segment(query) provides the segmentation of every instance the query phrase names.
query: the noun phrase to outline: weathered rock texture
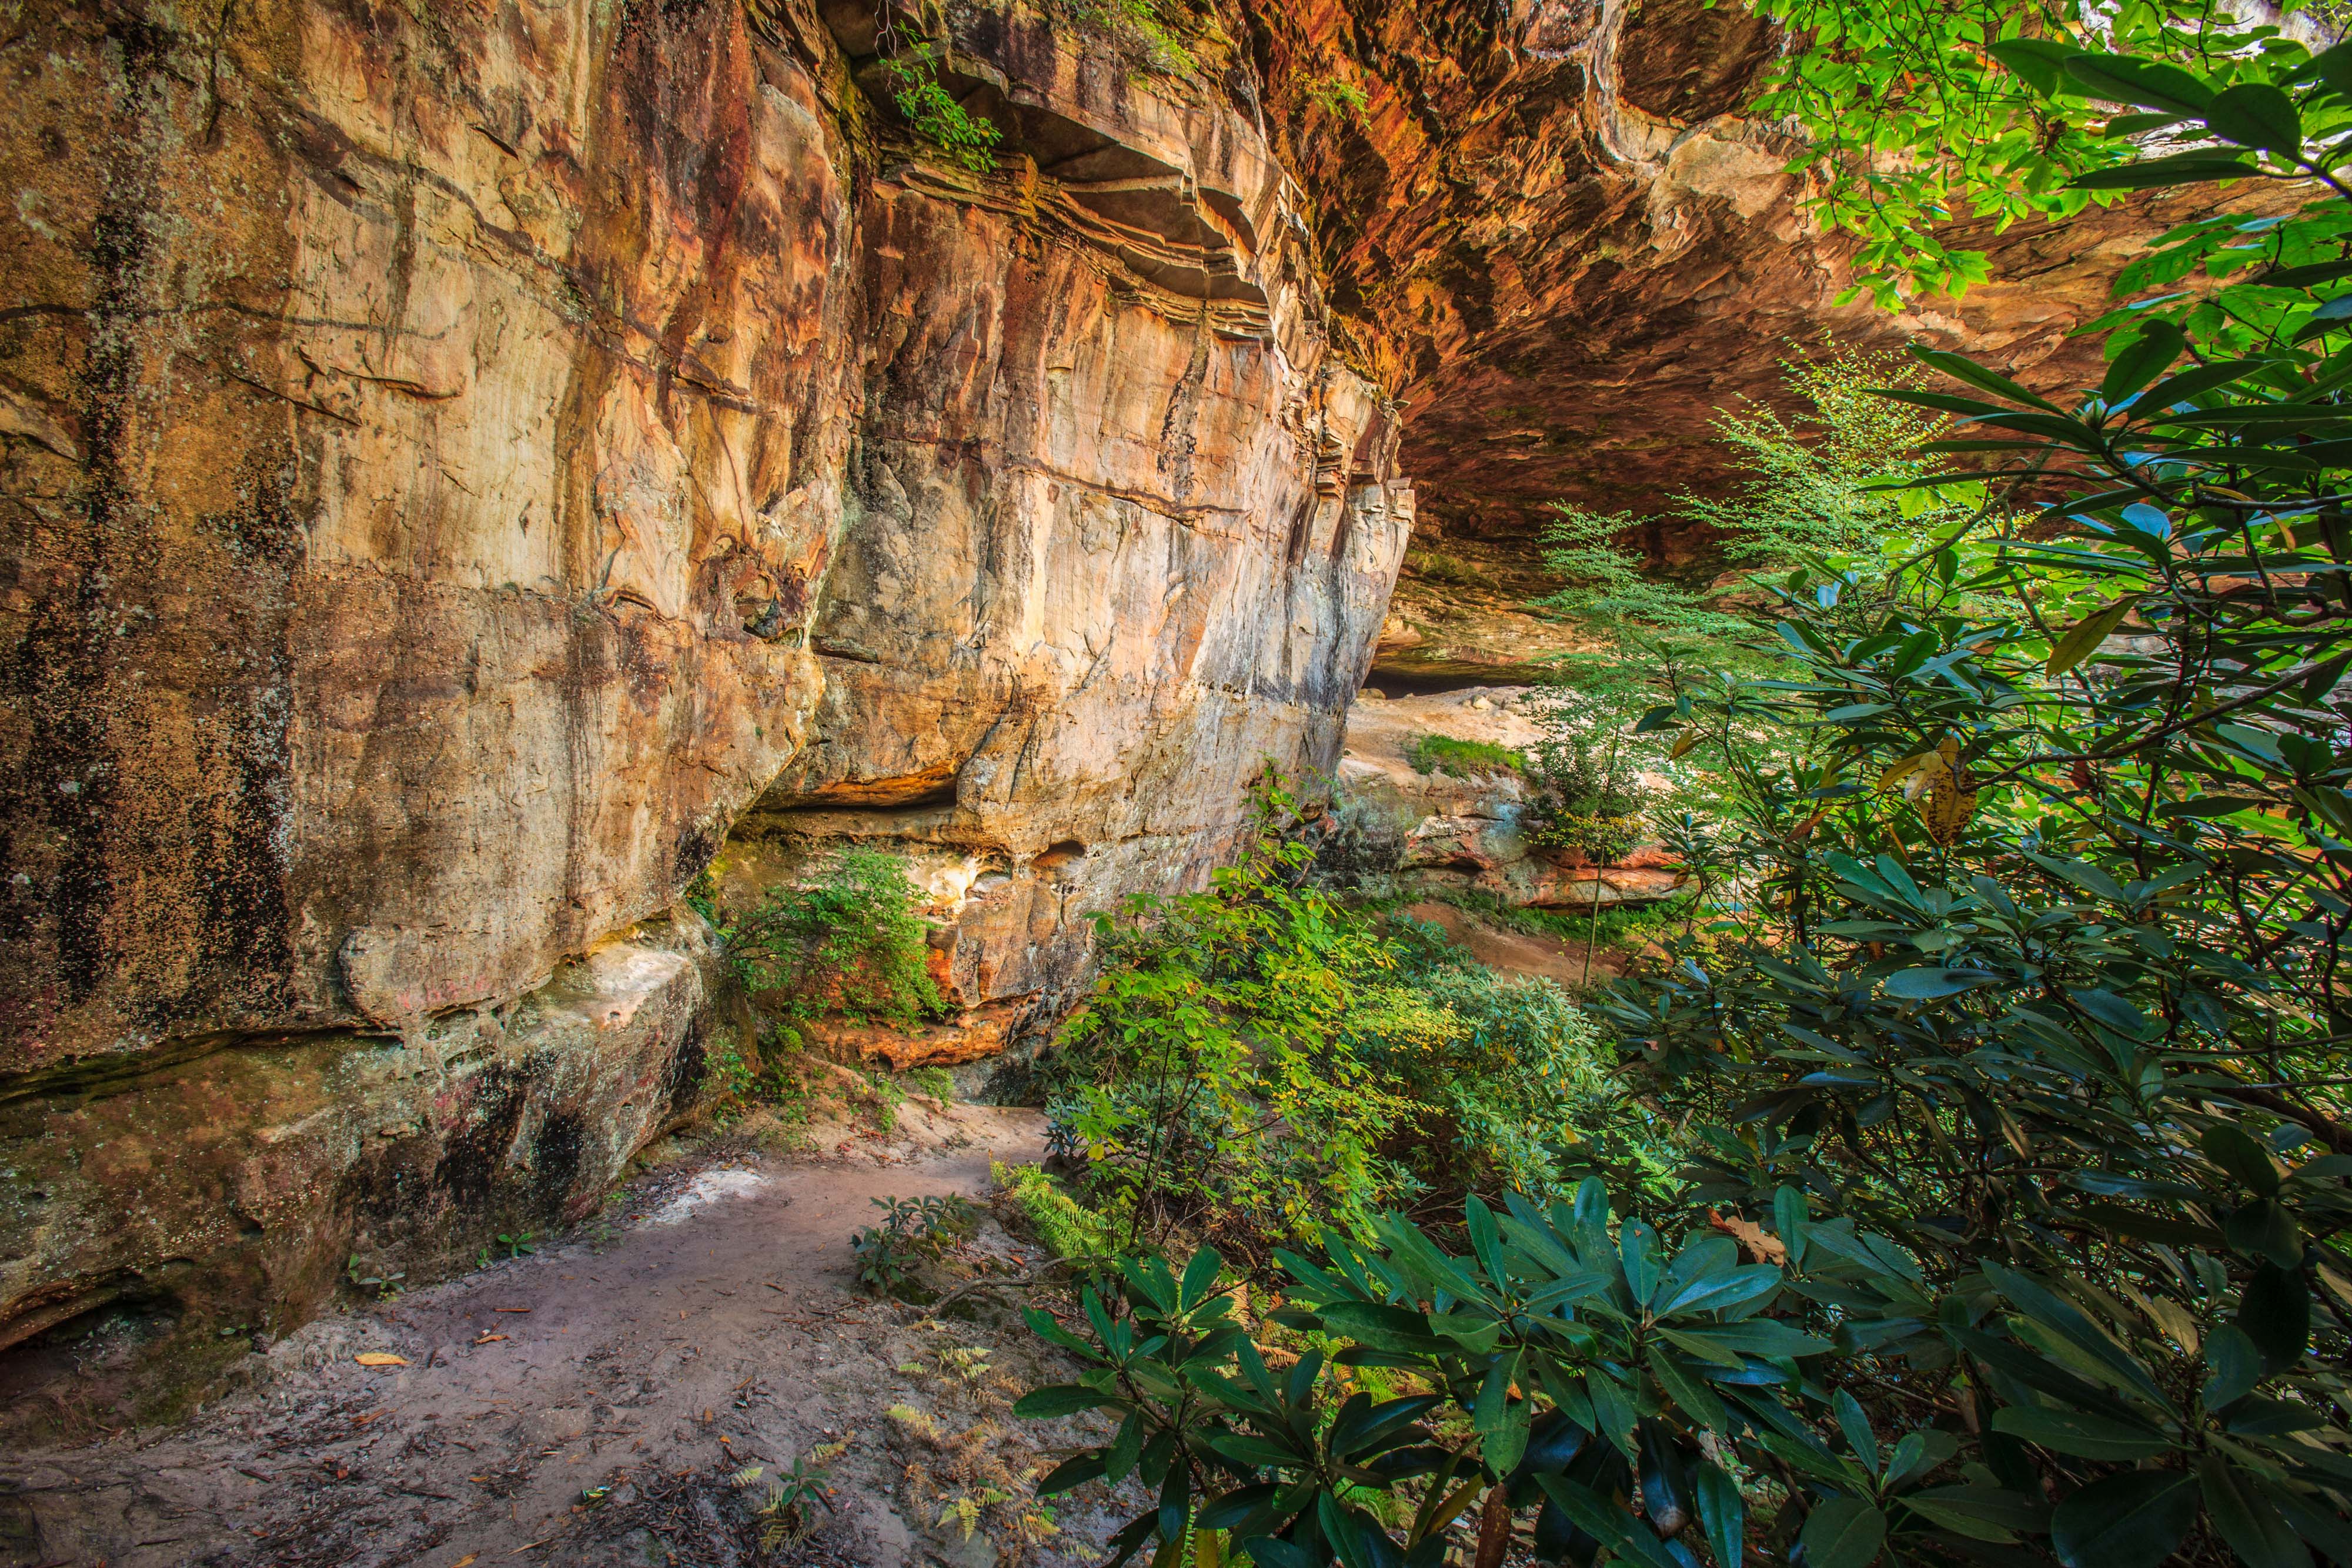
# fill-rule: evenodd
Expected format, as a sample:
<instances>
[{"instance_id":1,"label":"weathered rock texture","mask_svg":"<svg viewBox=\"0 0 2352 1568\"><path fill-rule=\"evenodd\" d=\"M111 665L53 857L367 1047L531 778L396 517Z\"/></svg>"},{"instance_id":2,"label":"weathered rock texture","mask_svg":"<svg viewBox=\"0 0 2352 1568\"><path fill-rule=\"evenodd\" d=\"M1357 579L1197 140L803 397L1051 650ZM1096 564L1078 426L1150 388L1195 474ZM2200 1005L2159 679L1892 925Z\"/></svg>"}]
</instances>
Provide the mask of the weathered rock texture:
<instances>
[{"instance_id":1,"label":"weathered rock texture","mask_svg":"<svg viewBox=\"0 0 2352 1568\"><path fill-rule=\"evenodd\" d=\"M645 958L667 977L613 1030L570 1015L645 967L602 946L669 907L751 806L763 828L910 839L964 866L950 967L964 1000L1013 1009L1048 993L1083 957L1083 913L1133 887L1178 885L1216 861L1259 766L1328 767L1412 515L1381 393L1328 351L1292 186L1250 117L1023 8L963 17L953 80L984 86L1008 133L999 174L946 173L890 149L840 38L807 6L700 0L403 5L321 0L191 8L153 3L19 7L0 40L14 109L0 131L16 199L0 224L0 391L5 886L0 886L0 1073L11 1184L0 1218L0 1343L120 1292L198 1294L234 1275L299 1316L356 1237L459 1245L513 1207L563 1211L691 1099L700 960Z\"/></svg>"},{"instance_id":2,"label":"weathered rock texture","mask_svg":"<svg viewBox=\"0 0 2352 1568\"><path fill-rule=\"evenodd\" d=\"M1200 5L1190 68L1050 0L977 0L950 8L945 82L1004 135L994 173L960 172L895 129L866 0L30 0L0 19L0 155L15 196L0 225L0 1344L117 1293L199 1295L229 1279L298 1316L356 1238L386 1258L461 1247L508 1212L565 1213L694 1097L697 1030L719 975L664 915L730 841L728 876L785 875L826 841L883 839L908 850L946 924L937 956L965 1021L893 1060L989 1051L1051 1010L1085 964L1087 915L1128 892L1183 887L1227 852L1257 769L1328 770L1412 521L1415 463L1464 528L1559 494L1615 502L1702 470L1653 467L1730 394L1768 386L1778 340L1831 319L1839 251L1796 222L1780 145L1732 114L1771 40L1737 11L1681 0L1513 0L1507 5ZM1930 326L2032 358L2088 308L2101 266L2139 220L2003 240L2008 278ZM602 998L645 991L628 1025L594 1024Z\"/></svg>"},{"instance_id":3,"label":"weathered rock texture","mask_svg":"<svg viewBox=\"0 0 2352 1568\"><path fill-rule=\"evenodd\" d=\"M1507 905L1577 911L1654 902L1673 894L1684 883L1653 845L1638 850L1621 863L1602 867L1528 843L1525 831L1526 795L1523 779L1512 769L1421 772L1411 760L1413 742L1430 734L1522 750L1547 737L1530 715L1531 688L1469 688L1439 695L1418 695L1386 700L1368 691L1349 715L1345 751L1333 776L1332 826L1318 847L1318 872L1331 882L1376 896L1484 897Z\"/></svg>"},{"instance_id":4,"label":"weathered rock texture","mask_svg":"<svg viewBox=\"0 0 2352 1568\"><path fill-rule=\"evenodd\" d=\"M1268 115L1318 214L1329 295L1359 354L1405 402L1404 465L1422 488L1425 519L1450 533L1525 537L1554 498L1646 516L1666 512L1678 490L1715 491L1727 476L1708 428L1715 412L1745 397L1779 402L1779 360L1816 348L1824 327L1847 342L1894 348L1914 340L1969 350L2042 384L2066 383L2099 361L2095 343L2065 334L2107 309L2111 278L2147 236L2188 216L2306 199L2289 189L2188 192L2090 212L2060 226L1957 225L1949 241L1988 252L1994 278L1958 301L1937 298L1896 315L1834 302L1849 283L1850 238L1822 233L1798 212L1802 176L1784 172L1799 143L1741 112L1780 39L1743 7L1696 0L1503 0L1493 5L1370 5L1341 0L1246 7ZM1366 102L1356 111L1334 86L1351 85Z\"/></svg>"}]
</instances>

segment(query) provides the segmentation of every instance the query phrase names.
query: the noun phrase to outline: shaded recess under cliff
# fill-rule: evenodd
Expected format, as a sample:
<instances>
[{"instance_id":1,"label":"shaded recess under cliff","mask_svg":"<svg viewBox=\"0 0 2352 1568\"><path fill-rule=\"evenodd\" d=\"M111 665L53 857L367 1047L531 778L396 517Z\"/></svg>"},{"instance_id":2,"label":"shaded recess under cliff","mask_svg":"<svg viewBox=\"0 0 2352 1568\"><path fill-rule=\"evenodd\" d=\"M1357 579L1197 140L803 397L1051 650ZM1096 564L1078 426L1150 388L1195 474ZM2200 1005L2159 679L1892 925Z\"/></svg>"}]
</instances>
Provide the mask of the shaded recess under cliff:
<instances>
[{"instance_id":1,"label":"shaded recess under cliff","mask_svg":"<svg viewBox=\"0 0 2352 1568\"><path fill-rule=\"evenodd\" d=\"M2294 192L2200 189L2125 200L2057 225L1958 223L1944 237L1989 253L1993 278L1959 299L1928 298L1895 314L1835 301L1850 284L1851 238L1822 233L1798 211L1805 177L1787 172L1801 143L1742 112L1782 39L1741 7L1691 0L1508 0L1496 6L1379 5L1359 0L1239 5L1267 123L1318 218L1317 252L1342 342L1403 405L1400 461L1420 486L1420 535L1377 669L1391 685L1523 681L1533 672L1524 650L1563 646L1562 634L1511 610L1542 582L1534 538L1555 499L1643 519L1623 540L1661 566L1685 566L1711 550L1707 530L1673 516L1678 492L1720 495L1730 474L1709 422L1745 399L1783 403L1778 361L1818 350L1825 329L1845 345L1962 347L2041 386L2069 384L2099 361L2095 343L2067 334L2108 308L2111 280L2144 239L2179 221L2219 210L2278 210Z\"/></svg>"}]
</instances>

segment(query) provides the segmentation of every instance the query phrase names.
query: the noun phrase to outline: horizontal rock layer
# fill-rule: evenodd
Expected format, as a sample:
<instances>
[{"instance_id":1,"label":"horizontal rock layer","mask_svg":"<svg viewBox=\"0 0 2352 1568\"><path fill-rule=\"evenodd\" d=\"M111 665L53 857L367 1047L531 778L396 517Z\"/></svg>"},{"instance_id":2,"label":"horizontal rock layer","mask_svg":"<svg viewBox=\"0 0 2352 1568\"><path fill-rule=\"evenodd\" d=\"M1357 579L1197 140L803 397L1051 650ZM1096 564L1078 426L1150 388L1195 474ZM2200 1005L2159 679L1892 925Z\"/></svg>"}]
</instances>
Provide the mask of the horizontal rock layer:
<instances>
[{"instance_id":1,"label":"horizontal rock layer","mask_svg":"<svg viewBox=\"0 0 2352 1568\"><path fill-rule=\"evenodd\" d=\"M1318 846L1318 873L1333 884L1377 897L1476 895L1510 906L1585 911L1656 902L1681 890L1685 878L1664 863L1654 845L1620 863L1601 867L1530 844L1525 833L1525 783L1514 768L1422 772L1410 760L1414 741L1429 735L1517 749L1538 744L1545 736L1529 713L1532 688L1466 688L1437 695L1414 695L1387 701L1368 691L1349 716L1345 750L1332 779L1331 823Z\"/></svg>"},{"instance_id":2,"label":"horizontal rock layer","mask_svg":"<svg viewBox=\"0 0 2352 1568\"><path fill-rule=\"evenodd\" d=\"M1807 176L1788 172L1803 143L1743 111L1783 40L1746 7L1701 0L1507 0L1488 6L1300 3L1244 7L1284 154L1310 194L1329 297L1353 342L1405 405L1404 464L1423 488L1429 520L1450 534L1526 537L1558 498L1643 517L1669 511L1677 492L1719 493L1730 477L1728 455L1709 431L1716 412L1747 399L1782 402L1780 361L1817 351L1826 328L1845 342L1894 350L1913 340L1968 350L2044 387L2096 382L2097 341L2067 335L2111 308L2110 280L2151 235L2212 212L2281 212L2317 189L2242 184L2129 197L2056 225L1961 222L1938 237L1987 254L1992 277L1960 298L1921 298L1896 313L1847 301L1853 238L1823 232L1800 210Z\"/></svg>"},{"instance_id":3,"label":"horizontal rock layer","mask_svg":"<svg viewBox=\"0 0 2352 1568\"><path fill-rule=\"evenodd\" d=\"M1384 395L1329 352L1297 196L1252 115L1197 82L1139 72L1129 50L1019 5L961 16L948 79L1006 128L995 174L945 168L876 122L870 8L712 0L432 5L305 0L214 8L23 6L0 44L17 108L0 131L18 198L0 222L0 1092L12 1191L0 1218L0 1342L119 1294L257 1292L280 1321L310 1309L353 1245L430 1261L511 1213L564 1211L686 1103L661 1095L716 982L679 957L646 1028L525 1024L604 991L610 944L663 914L747 818L746 849L846 834L908 844L940 888L954 989L998 1035L1066 988L1085 960L1087 913L1133 888L1184 886L1225 854L1255 772L1328 768L1413 516ZM590 1147L537 1129L589 1125Z\"/></svg>"}]
</instances>

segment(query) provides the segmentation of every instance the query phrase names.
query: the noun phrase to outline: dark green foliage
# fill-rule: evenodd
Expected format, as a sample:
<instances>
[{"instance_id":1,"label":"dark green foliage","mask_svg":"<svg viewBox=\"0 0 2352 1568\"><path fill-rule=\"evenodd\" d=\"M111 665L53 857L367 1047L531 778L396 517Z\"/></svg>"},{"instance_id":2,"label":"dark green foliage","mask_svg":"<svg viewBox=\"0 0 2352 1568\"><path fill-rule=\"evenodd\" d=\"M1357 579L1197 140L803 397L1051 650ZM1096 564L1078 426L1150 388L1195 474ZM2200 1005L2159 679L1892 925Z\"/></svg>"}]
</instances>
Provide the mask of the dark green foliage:
<instances>
[{"instance_id":1,"label":"dark green foliage","mask_svg":"<svg viewBox=\"0 0 2352 1568\"><path fill-rule=\"evenodd\" d=\"M1129 1261L1118 1301L1087 1297L1083 1335L1033 1310L1031 1326L1087 1365L1078 1383L1026 1395L1015 1412L1041 1419L1100 1407L1120 1420L1112 1440L1067 1462L1041 1484L1041 1494L1136 1473L1160 1500L1116 1538L1117 1563L1192 1529L1220 1532L1258 1564L1440 1563L1446 1526L1494 1487L1512 1509L1535 1511L1539 1557L1588 1563L1601 1547L1658 1568L1687 1567L1696 1543L1729 1568L1748 1536L1747 1497L1727 1461L1810 1505L1804 1529L1811 1563L1864 1568L1890 1540L1908 1552L2015 1539L2045 1524L2046 1504L1953 1465L1958 1442L1941 1428L1879 1426L1831 1379L1842 1364L1939 1352L1940 1336L1999 1320L2002 1297L1939 1321L1906 1251L1842 1219L1814 1219L1794 1189L1780 1197L1774 1220L1785 1262L1747 1262L1733 1240L1703 1228L1674 1246L1641 1219L1613 1220L1601 1181L1589 1178L1572 1198L1541 1207L1514 1196L1502 1213L1468 1199L1458 1255L1396 1214L1377 1218L1362 1240L1328 1230L1317 1255L1282 1254L1292 1284L1265 1333L1307 1333L1311 1347L1277 1377L1220 1291L1222 1259L1202 1249L1176 1279L1159 1259ZM1394 1385L1402 1371L1421 1392L1377 1399L1366 1384ZM1407 1509L1376 1513L1367 1500L1401 1493ZM1642 1511L1626 1507L1638 1477Z\"/></svg>"},{"instance_id":2,"label":"dark green foliage","mask_svg":"<svg viewBox=\"0 0 2352 1568\"><path fill-rule=\"evenodd\" d=\"M853 846L832 853L799 885L772 891L760 904L721 928L730 954L755 998L792 1017L806 1018L834 1011L909 1026L945 1011L945 1003L928 967L927 926L914 912L920 899L896 856Z\"/></svg>"},{"instance_id":3,"label":"dark green foliage","mask_svg":"<svg viewBox=\"0 0 2352 1568\"><path fill-rule=\"evenodd\" d=\"M906 1287L915 1269L973 1230L979 1217L972 1205L960 1194L910 1198L875 1197L872 1202L884 1212L880 1223L856 1230L851 1240L859 1281L880 1295L898 1295Z\"/></svg>"},{"instance_id":4,"label":"dark green foliage","mask_svg":"<svg viewBox=\"0 0 2352 1568\"><path fill-rule=\"evenodd\" d=\"M1217 1259L1129 1270L1123 1303L1088 1302L1088 1336L1035 1320L1090 1369L1031 1413L1104 1405L1121 1429L1047 1483L1140 1473L1162 1505L1129 1525L1120 1550L1218 1529L1261 1565L1436 1563L1439 1522L1495 1494L1481 1531L1531 1511L1538 1556L1590 1566L1602 1552L1656 1568L1801 1559L1805 1568L1974 1562L2153 1568L2171 1558L2284 1568L2352 1562L2352 1009L2344 998L2352 894L2352 269L2346 204L2335 199L2286 221L2200 222L2163 241L2138 276L2156 282L2205 264L2279 271L2131 315L2098 390L2046 400L1965 359L1923 355L1951 384L1893 388L1893 398L1959 421L1936 458L1982 466L1891 480L1981 497L1900 554L1811 549L1762 585L1775 599L1738 666L1694 669L1641 726L1712 758L1723 805L1670 827L1716 904L1663 970L1616 990L1605 1024L1696 1148L1692 1186L1641 1218L1612 1217L1599 1180L1567 1203L1470 1203L1444 1235L1389 1214L1281 1260L1297 1285L1259 1336L1307 1335L1302 1359L1278 1379L1211 1299ZM2352 153L2352 51L2218 56L2209 72L2051 46L2026 78L2070 116L2066 83L2149 108L2189 145L2127 166L2110 189L2241 172L2336 174Z\"/></svg>"}]
</instances>

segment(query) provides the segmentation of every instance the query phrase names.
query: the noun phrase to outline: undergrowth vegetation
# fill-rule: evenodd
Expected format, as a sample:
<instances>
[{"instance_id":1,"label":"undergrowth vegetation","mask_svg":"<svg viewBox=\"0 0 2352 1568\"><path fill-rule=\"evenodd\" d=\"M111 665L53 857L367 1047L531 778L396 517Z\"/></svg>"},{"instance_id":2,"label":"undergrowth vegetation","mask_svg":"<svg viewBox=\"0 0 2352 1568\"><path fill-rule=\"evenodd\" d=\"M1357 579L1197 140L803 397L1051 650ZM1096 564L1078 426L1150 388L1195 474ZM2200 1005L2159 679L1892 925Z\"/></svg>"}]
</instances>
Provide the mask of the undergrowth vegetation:
<instances>
[{"instance_id":1,"label":"undergrowth vegetation","mask_svg":"<svg viewBox=\"0 0 2352 1568\"><path fill-rule=\"evenodd\" d=\"M1562 1192L1579 1173L1610 1161L1647 1171L1664 1167L1653 1119L1606 1071L1590 1024L1549 981L1503 979L1469 962L1429 929L1349 910L1303 881L1312 852L1287 831L1298 826L1293 801L1268 784L1242 857L1204 892L1171 898L1140 897L1100 924L1103 975L1040 1069L1058 1134L1083 1162L1080 1193L1129 1246L1179 1230L1215 1236L1253 1259L1330 1222L1362 1228L1383 1206L1444 1207L1472 1188Z\"/></svg>"},{"instance_id":2,"label":"undergrowth vegetation","mask_svg":"<svg viewBox=\"0 0 2352 1568\"><path fill-rule=\"evenodd\" d=\"M916 912L922 899L898 857L883 851L854 846L832 852L795 883L771 889L758 903L723 921L720 929L728 952L755 1000L783 1018L803 1020L826 1012L909 1026L940 1015L946 1005L928 964L928 926Z\"/></svg>"},{"instance_id":3,"label":"undergrowth vegetation","mask_svg":"<svg viewBox=\"0 0 2352 1568\"><path fill-rule=\"evenodd\" d=\"M1829 441L1738 415L1757 482L1717 517L1748 531L1748 580L1727 596L1649 580L1593 518L1566 542L1582 605L1623 631L1594 667L1640 747L1703 779L1659 824L1704 901L1667 953L1591 1012L1465 971L1297 885L1278 821L1210 893L1146 904L1106 930L1106 975L1061 1048L1065 1117L1087 1145L1081 1189L1145 1245L1068 1320L1029 1314L1080 1371L1019 1406L1038 1419L1100 1410L1115 1424L1038 1488L1139 1480L1151 1498L1114 1541L1115 1559L1310 1568L1625 1559L1649 1568L1870 1568L1874 1563L2352 1564L2352 1109L2344 946L2352 911L2352 416L2351 47L2318 56L2218 8L2136 3L2084 21L2065 7L1773 8L1805 26L1773 89L1847 153L1823 205L1878 236L1864 261L1910 279L1969 274L1927 231L1960 193L2005 216L2193 180L2317 178L2327 193L2296 215L2201 219L2163 236L2123 286L2160 289L2201 268L2218 291L2144 298L2104 322L2109 363L2098 387L2048 399L1961 357L1927 351L1903 375L1849 355L1811 385Z\"/></svg>"}]
</instances>

